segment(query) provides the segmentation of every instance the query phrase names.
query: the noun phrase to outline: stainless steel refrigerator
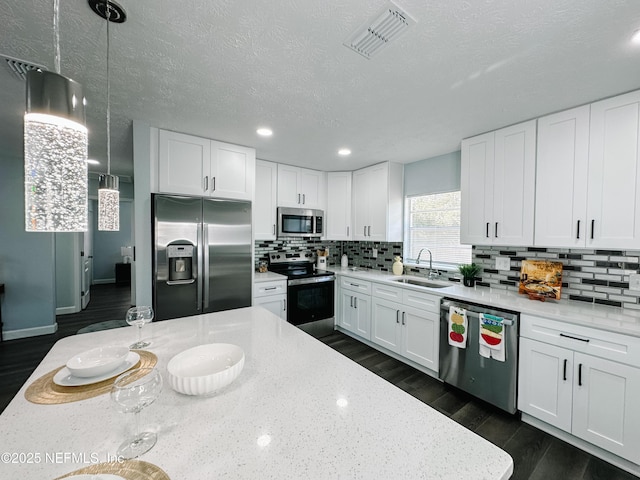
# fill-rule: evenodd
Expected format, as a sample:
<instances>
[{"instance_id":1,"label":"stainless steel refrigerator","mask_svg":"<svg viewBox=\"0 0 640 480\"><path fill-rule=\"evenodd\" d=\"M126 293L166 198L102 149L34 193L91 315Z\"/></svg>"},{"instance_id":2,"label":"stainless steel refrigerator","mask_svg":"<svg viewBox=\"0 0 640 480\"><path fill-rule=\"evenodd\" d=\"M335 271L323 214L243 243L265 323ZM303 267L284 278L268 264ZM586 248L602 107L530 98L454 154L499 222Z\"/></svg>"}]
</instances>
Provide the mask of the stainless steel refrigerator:
<instances>
[{"instance_id":1,"label":"stainless steel refrigerator","mask_svg":"<svg viewBox=\"0 0 640 480\"><path fill-rule=\"evenodd\" d=\"M154 253L153 258L153 300L156 319L161 320L250 306L251 302L251 285L253 265L251 251L251 202L210 199L194 197L153 194L152 199Z\"/></svg>"}]
</instances>

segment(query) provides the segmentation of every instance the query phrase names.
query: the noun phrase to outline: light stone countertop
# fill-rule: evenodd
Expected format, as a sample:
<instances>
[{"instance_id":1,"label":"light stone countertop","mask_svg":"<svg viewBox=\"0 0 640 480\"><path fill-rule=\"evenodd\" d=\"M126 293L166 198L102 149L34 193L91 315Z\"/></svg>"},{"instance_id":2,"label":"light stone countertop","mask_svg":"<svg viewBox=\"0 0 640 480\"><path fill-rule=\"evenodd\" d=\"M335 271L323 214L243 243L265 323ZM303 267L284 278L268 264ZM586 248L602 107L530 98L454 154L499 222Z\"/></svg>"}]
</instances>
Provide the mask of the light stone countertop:
<instances>
[{"instance_id":1,"label":"light stone countertop","mask_svg":"<svg viewBox=\"0 0 640 480\"><path fill-rule=\"evenodd\" d=\"M279 274L269 271L263 273L257 272L254 273L254 283L259 283L263 282L283 280L286 281L287 277L284 275Z\"/></svg>"},{"instance_id":2,"label":"light stone countertop","mask_svg":"<svg viewBox=\"0 0 640 480\"><path fill-rule=\"evenodd\" d=\"M158 356L158 367L166 379L166 364L177 353L200 344L223 342L238 344L245 350L246 364L237 381L210 397L191 397L175 393L166 383L160 398L141 413L141 425L158 431L158 443L140 459L161 467L172 480L222 478L247 479L393 478L412 479L507 479L513 472L513 460L504 451L259 306L152 323L144 327L143 336L151 340L150 350ZM40 453L41 463L3 463L0 467L1 478L22 479L51 479L85 466L69 460L58 462L43 461L45 453L70 452L103 461L115 451L133 425L133 416L115 412L108 394L75 403L56 405L34 405L24 399L24 391L31 382L85 350L107 344L128 344L136 338L135 328L122 328L67 337L58 341L0 417L0 452Z\"/></svg>"},{"instance_id":3,"label":"light stone countertop","mask_svg":"<svg viewBox=\"0 0 640 480\"><path fill-rule=\"evenodd\" d=\"M530 300L527 296L504 290L499 290L483 287L467 287L452 281L450 287L442 288L431 288L398 283L391 280L398 277L386 272L358 269L354 271L345 267L333 267L330 269L338 275L345 275L375 282L381 282L409 289L431 293L436 295L514 311L524 314L534 315L570 323L633 336L640 337L640 311L626 309L563 299L559 301L551 300L542 301ZM423 280L427 280L422 277L414 277Z\"/></svg>"}]
</instances>

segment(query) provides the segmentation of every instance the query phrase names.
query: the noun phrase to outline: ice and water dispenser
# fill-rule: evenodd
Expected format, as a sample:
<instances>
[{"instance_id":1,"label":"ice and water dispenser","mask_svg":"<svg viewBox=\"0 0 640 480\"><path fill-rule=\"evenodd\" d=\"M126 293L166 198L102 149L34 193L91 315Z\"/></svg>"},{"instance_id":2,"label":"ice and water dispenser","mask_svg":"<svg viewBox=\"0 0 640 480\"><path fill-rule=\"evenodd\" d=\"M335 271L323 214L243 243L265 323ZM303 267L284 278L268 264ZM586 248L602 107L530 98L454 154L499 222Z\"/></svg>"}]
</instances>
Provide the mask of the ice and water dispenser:
<instances>
[{"instance_id":1,"label":"ice and water dispenser","mask_svg":"<svg viewBox=\"0 0 640 480\"><path fill-rule=\"evenodd\" d=\"M167 283L168 285L177 284L193 283L195 280L193 268L194 256L194 246L190 244L171 244L167 246L167 254L169 269L169 277Z\"/></svg>"}]
</instances>

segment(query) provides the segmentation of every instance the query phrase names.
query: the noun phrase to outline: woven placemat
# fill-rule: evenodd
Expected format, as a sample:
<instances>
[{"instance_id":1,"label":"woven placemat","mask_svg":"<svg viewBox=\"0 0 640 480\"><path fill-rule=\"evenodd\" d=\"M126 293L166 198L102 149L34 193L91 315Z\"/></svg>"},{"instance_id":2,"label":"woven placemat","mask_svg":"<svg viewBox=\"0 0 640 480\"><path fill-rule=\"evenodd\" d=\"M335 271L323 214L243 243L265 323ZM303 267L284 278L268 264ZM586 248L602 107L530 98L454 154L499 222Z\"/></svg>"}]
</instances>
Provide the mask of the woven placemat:
<instances>
[{"instance_id":1,"label":"woven placemat","mask_svg":"<svg viewBox=\"0 0 640 480\"><path fill-rule=\"evenodd\" d=\"M109 474L118 475L127 480L170 480L169 476L160 468L150 463L138 460L126 460L122 462L114 462L95 464L75 471L55 479L59 480L76 475L87 474L99 475L97 474Z\"/></svg>"},{"instance_id":2,"label":"woven placemat","mask_svg":"<svg viewBox=\"0 0 640 480\"><path fill-rule=\"evenodd\" d=\"M110 392L116 376L98 383L88 385L69 387L57 385L53 382L53 378L57 372L61 370L65 366L61 366L44 375L36 380L29 386L25 392L25 398L29 401L36 404L45 404L47 405L68 403L88 399ZM140 355L140 361L128 370L139 368L150 368L155 366L157 362L157 356L149 351L139 350L134 351Z\"/></svg>"}]
</instances>

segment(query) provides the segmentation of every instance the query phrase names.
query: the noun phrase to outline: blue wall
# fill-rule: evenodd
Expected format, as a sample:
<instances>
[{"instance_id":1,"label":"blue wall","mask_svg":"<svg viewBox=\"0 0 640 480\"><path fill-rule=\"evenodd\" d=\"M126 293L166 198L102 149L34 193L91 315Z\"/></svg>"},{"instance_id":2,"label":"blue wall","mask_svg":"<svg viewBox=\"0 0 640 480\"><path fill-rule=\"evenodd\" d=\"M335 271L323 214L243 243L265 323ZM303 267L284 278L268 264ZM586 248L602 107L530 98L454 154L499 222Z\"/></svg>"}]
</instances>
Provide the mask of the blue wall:
<instances>
[{"instance_id":1,"label":"blue wall","mask_svg":"<svg viewBox=\"0 0 640 480\"><path fill-rule=\"evenodd\" d=\"M3 328L5 332L32 328L39 329L22 335L53 333L56 327L55 318L56 301L54 259L54 233L25 232L24 223L24 166L22 157L7 157L0 153L0 230L0 282L5 284L5 293L2 298L2 312Z\"/></svg>"},{"instance_id":2,"label":"blue wall","mask_svg":"<svg viewBox=\"0 0 640 480\"><path fill-rule=\"evenodd\" d=\"M461 152L457 151L405 165L404 176L404 196L410 196L421 195L454 191L460 189L461 163Z\"/></svg>"}]
</instances>

